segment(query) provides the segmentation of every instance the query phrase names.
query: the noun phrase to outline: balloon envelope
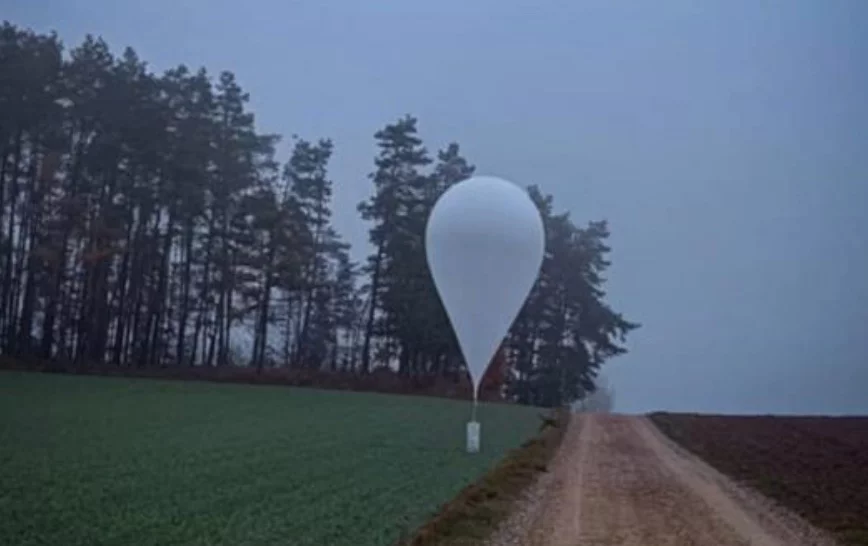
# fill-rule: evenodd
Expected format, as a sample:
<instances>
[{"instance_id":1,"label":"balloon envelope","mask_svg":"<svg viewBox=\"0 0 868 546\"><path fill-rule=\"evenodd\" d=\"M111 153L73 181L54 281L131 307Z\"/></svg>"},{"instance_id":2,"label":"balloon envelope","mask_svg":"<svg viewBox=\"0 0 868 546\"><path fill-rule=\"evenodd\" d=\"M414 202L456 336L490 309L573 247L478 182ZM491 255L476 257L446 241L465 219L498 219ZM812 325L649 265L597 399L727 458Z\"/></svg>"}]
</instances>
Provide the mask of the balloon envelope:
<instances>
[{"instance_id":1,"label":"balloon envelope","mask_svg":"<svg viewBox=\"0 0 868 546\"><path fill-rule=\"evenodd\" d=\"M435 204L426 227L426 256L433 279L456 335L470 373L475 398L482 375L516 317L535 282L542 264L545 240L543 223L536 205L522 188L499 178L479 176L468 179L448 189Z\"/></svg>"}]
</instances>

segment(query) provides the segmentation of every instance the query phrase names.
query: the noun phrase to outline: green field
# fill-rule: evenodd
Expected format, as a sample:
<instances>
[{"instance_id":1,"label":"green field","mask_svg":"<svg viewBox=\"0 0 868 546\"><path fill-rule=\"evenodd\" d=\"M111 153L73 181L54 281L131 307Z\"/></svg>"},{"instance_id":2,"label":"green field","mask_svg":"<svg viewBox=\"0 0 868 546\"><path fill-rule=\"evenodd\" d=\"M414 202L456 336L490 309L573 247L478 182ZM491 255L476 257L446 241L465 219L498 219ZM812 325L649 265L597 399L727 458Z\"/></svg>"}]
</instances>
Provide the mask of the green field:
<instances>
[{"instance_id":1,"label":"green field","mask_svg":"<svg viewBox=\"0 0 868 546\"><path fill-rule=\"evenodd\" d=\"M271 387L0 372L0 544L19 545L272 545L385 545L417 526L467 484L493 466L504 453L534 434L539 421L533 408L486 404L479 409L483 430L483 453L474 456L463 453L464 425L469 413L469 404L439 399Z\"/></svg>"}]
</instances>

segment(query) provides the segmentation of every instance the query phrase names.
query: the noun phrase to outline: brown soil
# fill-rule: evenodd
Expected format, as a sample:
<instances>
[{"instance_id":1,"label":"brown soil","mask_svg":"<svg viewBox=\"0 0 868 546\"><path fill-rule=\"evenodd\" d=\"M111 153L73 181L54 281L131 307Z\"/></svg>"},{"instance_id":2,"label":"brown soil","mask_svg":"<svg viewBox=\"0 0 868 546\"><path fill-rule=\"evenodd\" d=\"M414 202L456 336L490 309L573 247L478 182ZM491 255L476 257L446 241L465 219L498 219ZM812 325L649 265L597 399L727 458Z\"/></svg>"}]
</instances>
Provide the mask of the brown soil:
<instances>
[{"instance_id":1,"label":"brown soil","mask_svg":"<svg viewBox=\"0 0 868 546\"><path fill-rule=\"evenodd\" d=\"M868 417L780 416L735 416L657 413L649 416L653 423L667 436L734 480L760 492L796 513L816 526L832 533L845 545L868 546Z\"/></svg>"}]
</instances>

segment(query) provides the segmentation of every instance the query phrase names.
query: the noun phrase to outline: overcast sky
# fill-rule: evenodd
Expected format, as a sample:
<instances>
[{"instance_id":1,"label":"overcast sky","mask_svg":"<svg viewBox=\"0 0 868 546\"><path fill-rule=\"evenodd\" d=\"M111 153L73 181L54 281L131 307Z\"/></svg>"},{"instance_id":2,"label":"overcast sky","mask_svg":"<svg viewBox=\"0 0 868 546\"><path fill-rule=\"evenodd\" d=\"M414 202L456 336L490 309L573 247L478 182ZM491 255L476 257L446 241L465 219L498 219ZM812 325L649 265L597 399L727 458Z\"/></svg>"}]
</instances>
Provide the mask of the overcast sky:
<instances>
[{"instance_id":1,"label":"overcast sky","mask_svg":"<svg viewBox=\"0 0 868 546\"><path fill-rule=\"evenodd\" d=\"M608 218L614 235L608 297L614 307L644 325L629 339L630 354L611 362L607 368L620 411L635 412L663 409L711 412L868 413L868 9L864 0L581 2L485 0L308 0L228 1L0 0L0 17L39 31L56 30L67 45L78 43L87 32L102 35L117 52L129 44L158 71L180 63L234 72L249 93L260 130L334 140L335 223L362 258L368 230L355 211L355 204L369 195L375 130L409 112L419 118L420 130L431 150L457 140L480 173L500 175L521 184L538 184L579 222Z\"/></svg>"}]
</instances>

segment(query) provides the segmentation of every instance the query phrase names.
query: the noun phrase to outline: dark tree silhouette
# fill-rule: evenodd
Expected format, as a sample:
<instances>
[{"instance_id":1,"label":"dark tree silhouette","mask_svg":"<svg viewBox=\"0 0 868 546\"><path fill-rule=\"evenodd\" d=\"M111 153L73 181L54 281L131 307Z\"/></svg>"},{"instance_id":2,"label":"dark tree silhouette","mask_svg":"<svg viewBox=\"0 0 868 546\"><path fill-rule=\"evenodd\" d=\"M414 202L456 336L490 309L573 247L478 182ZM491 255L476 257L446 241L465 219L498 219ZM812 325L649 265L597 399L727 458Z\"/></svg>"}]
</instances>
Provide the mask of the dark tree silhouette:
<instances>
[{"instance_id":1,"label":"dark tree silhouette","mask_svg":"<svg viewBox=\"0 0 868 546\"><path fill-rule=\"evenodd\" d=\"M0 349L10 359L42 359L67 368L88 369L250 367L258 371L271 367L363 374L388 366L404 377L446 377L457 383L467 380L460 352L428 272L423 248L425 223L437 198L450 186L475 172L455 142L431 157L419 134L417 119L407 115L377 131L372 196L357 208L369 223L373 252L361 267L350 259L349 247L331 225L332 182L327 172L335 148L329 139L311 141L295 137L290 160L281 168L274 153L279 136L259 133L246 94L229 71L215 77L180 66L157 76L129 48L116 57L102 39L90 36L66 53L56 35L41 35L6 22L0 28ZM623 337L636 327L604 303L603 274L609 264L605 221L577 227L566 214L553 213L553 198L529 188L547 226L547 251L541 275L508 337L486 384L496 392L504 382L510 397L525 404L556 405L578 399L594 389L596 373L606 359L624 352Z\"/></svg>"}]
</instances>

